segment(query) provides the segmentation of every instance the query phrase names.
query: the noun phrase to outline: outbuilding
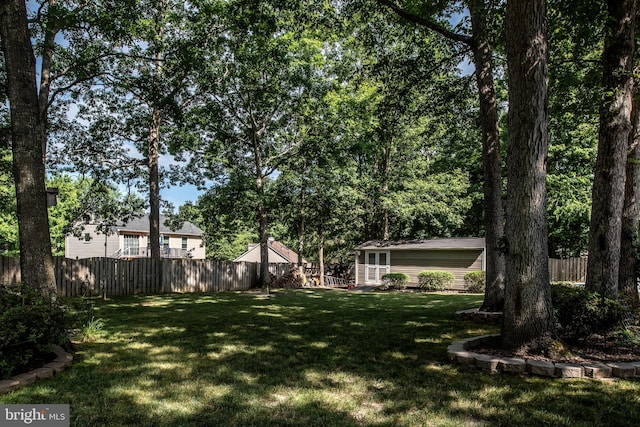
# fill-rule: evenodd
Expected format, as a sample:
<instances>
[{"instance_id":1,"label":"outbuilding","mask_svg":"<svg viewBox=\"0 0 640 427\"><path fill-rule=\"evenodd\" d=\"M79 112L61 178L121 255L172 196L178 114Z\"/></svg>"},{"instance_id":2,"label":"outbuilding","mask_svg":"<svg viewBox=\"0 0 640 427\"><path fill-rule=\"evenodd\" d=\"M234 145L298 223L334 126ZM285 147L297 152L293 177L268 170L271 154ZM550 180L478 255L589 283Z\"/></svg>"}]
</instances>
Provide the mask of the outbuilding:
<instances>
[{"instance_id":1,"label":"outbuilding","mask_svg":"<svg viewBox=\"0 0 640 427\"><path fill-rule=\"evenodd\" d=\"M269 237L268 242L268 262L271 264L292 264L296 265L298 262L298 254L294 251L275 239ZM232 261L237 262L248 262L257 263L261 261L260 245L257 243L250 243L248 247L247 251ZM304 266L309 264L307 260L303 258L302 262Z\"/></svg>"},{"instance_id":2,"label":"outbuilding","mask_svg":"<svg viewBox=\"0 0 640 427\"><path fill-rule=\"evenodd\" d=\"M463 278L465 274L474 271L485 270L485 238L439 238L437 239L397 241L369 241L360 245L355 248L356 272L356 285L377 285L382 283L382 276L387 273L407 273L410 277L409 286L418 286L418 273L425 270L439 270L453 273L455 280L453 290L464 290L464 283Z\"/></svg>"}]
</instances>

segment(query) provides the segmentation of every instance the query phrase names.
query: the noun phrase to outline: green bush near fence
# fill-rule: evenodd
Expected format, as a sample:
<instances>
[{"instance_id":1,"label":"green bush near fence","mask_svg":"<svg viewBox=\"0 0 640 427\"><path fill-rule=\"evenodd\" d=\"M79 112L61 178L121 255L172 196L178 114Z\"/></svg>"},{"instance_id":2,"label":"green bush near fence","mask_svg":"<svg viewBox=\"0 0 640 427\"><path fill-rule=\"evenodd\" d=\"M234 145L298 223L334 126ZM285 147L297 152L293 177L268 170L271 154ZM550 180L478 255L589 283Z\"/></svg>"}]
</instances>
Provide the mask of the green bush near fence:
<instances>
[{"instance_id":1,"label":"green bush near fence","mask_svg":"<svg viewBox=\"0 0 640 427\"><path fill-rule=\"evenodd\" d=\"M473 271L465 274L463 278L464 282L464 286L467 291L474 293L482 293L485 291L486 283L486 275L485 271Z\"/></svg>"},{"instance_id":2,"label":"green bush near fence","mask_svg":"<svg viewBox=\"0 0 640 427\"><path fill-rule=\"evenodd\" d=\"M396 290L400 290L405 289L407 285L410 280L410 276L405 273L388 273L382 276L383 285L378 289L384 290L391 289Z\"/></svg>"},{"instance_id":3,"label":"green bush near fence","mask_svg":"<svg viewBox=\"0 0 640 427\"><path fill-rule=\"evenodd\" d=\"M19 284L14 285L0 285L0 380L9 378L43 360L47 360L52 344L62 344L67 340L65 320L65 312L61 306L43 297L32 287Z\"/></svg>"},{"instance_id":4,"label":"green bush near fence","mask_svg":"<svg viewBox=\"0 0 640 427\"><path fill-rule=\"evenodd\" d=\"M624 318L630 314L628 310L624 308L618 300L606 297L597 292L594 292L567 282L554 282L551 287L551 293L556 324L556 331L560 338L568 342L574 342L594 334L606 335L622 326Z\"/></svg>"},{"instance_id":5,"label":"green bush near fence","mask_svg":"<svg viewBox=\"0 0 640 427\"><path fill-rule=\"evenodd\" d=\"M434 270L426 270L418 273L419 287L424 290L437 291L446 289L452 287L454 283L455 279L454 275L450 272Z\"/></svg>"}]
</instances>

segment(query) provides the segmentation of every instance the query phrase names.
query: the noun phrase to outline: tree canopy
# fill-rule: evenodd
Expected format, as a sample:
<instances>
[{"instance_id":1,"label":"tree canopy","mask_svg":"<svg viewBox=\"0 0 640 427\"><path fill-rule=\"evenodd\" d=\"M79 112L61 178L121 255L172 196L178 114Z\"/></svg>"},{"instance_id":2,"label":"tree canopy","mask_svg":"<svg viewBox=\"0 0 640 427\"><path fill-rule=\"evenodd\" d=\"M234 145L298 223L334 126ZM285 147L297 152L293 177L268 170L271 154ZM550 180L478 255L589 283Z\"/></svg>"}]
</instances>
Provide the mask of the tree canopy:
<instances>
[{"instance_id":1,"label":"tree canopy","mask_svg":"<svg viewBox=\"0 0 640 427\"><path fill-rule=\"evenodd\" d=\"M349 261L354 246L370 239L416 239L452 236L486 236L492 279L501 291L487 306L499 308L504 290L503 256L511 257L511 278L523 286L522 263L516 268L513 256L536 260L537 280L546 281L541 269L547 257L595 255L589 286L616 295L617 267L601 286L602 262L621 262L614 250L622 232L633 241L637 232L619 225L624 198L635 197L623 185L635 133L630 112L634 75L635 1L482 2L355 0L343 1L277 0L191 0L178 5L164 0L68 2L13 0L2 9L3 26L0 71L1 178L0 244L4 253L24 252L18 225L40 224L42 233L51 229L54 253L61 253L59 240L81 208L84 177L93 186L104 185L102 194L137 186L152 213L160 211L160 186L194 182L204 191L200 199L173 212L176 220L189 219L206 231L210 258L233 259L253 240L260 241L264 258L269 237L279 238L311 260ZM62 189L61 205L46 215L42 199L45 178ZM529 59L531 46L541 49L538 80L517 68ZM30 91L15 91L16 83L25 78ZM25 181L26 173L38 169L37 182ZM522 223L535 223L537 229L518 229ZM516 9L517 20L504 19Z\"/></svg>"}]
</instances>

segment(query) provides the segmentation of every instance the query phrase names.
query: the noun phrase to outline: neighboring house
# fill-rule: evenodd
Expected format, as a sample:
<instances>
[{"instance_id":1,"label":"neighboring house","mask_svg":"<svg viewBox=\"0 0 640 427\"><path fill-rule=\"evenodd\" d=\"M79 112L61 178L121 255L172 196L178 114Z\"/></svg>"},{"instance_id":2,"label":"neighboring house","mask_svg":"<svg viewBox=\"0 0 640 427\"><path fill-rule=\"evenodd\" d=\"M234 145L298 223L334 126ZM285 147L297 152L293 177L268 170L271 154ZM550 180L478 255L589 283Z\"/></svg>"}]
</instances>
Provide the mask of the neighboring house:
<instances>
[{"instance_id":1,"label":"neighboring house","mask_svg":"<svg viewBox=\"0 0 640 427\"><path fill-rule=\"evenodd\" d=\"M418 274L425 270L435 270L448 271L454 274L455 278L454 289L464 289L463 277L466 273L485 269L485 238L441 238L439 239L404 241L370 241L355 247L356 271L356 285L372 285L381 284L383 275L390 272L405 273L411 277L409 284L418 286Z\"/></svg>"},{"instance_id":2,"label":"neighboring house","mask_svg":"<svg viewBox=\"0 0 640 427\"><path fill-rule=\"evenodd\" d=\"M298 256L297 252L293 251L280 242L270 238L268 241L269 250L268 248L268 263L287 264L298 264ZM258 244L252 243L248 245L248 250L240 256L233 261L235 262L261 262L260 249L260 245ZM303 257L303 265L307 265L308 263Z\"/></svg>"},{"instance_id":3,"label":"neighboring house","mask_svg":"<svg viewBox=\"0 0 640 427\"><path fill-rule=\"evenodd\" d=\"M94 221L90 218L85 218L84 229L81 236L67 235L65 239L65 256L72 259L98 257L121 258L137 258L150 256L148 241L149 231L149 219L147 215L125 222L121 222L111 227L109 233L97 233L96 230L99 226L99 222ZM179 230L173 231L164 224L166 218L160 214L160 234L161 258L182 258L205 259L205 248L202 230L186 221Z\"/></svg>"}]
</instances>

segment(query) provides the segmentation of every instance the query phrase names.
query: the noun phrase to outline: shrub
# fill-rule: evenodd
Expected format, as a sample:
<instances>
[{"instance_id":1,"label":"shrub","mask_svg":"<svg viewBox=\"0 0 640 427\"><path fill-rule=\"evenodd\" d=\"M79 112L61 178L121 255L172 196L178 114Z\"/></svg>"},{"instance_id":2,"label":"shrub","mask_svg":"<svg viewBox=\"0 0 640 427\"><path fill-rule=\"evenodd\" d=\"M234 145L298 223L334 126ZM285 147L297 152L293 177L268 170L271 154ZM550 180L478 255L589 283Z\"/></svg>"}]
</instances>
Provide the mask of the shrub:
<instances>
[{"instance_id":1,"label":"shrub","mask_svg":"<svg viewBox=\"0 0 640 427\"><path fill-rule=\"evenodd\" d=\"M464 282L465 289L470 292L475 293L482 293L485 291L486 283L486 273L483 271L473 271L465 274L463 278Z\"/></svg>"},{"instance_id":2,"label":"shrub","mask_svg":"<svg viewBox=\"0 0 640 427\"><path fill-rule=\"evenodd\" d=\"M554 283L551 287L552 300L554 308L554 314L558 336L568 342L574 342L582 338L587 338L593 334L602 334L606 335L622 325L622 322L628 312L617 300L605 297L598 293L587 290L583 288L564 283Z\"/></svg>"},{"instance_id":3,"label":"shrub","mask_svg":"<svg viewBox=\"0 0 640 427\"><path fill-rule=\"evenodd\" d=\"M441 290L452 287L454 283L455 278L453 274L449 272L444 271L430 270L426 270L419 273L418 278L419 282L419 286L421 289L434 291Z\"/></svg>"},{"instance_id":4,"label":"shrub","mask_svg":"<svg viewBox=\"0 0 640 427\"><path fill-rule=\"evenodd\" d=\"M409 275L405 273L387 273L382 276L383 286L380 288L385 289L392 289L401 290L406 288L406 286L410 279Z\"/></svg>"},{"instance_id":5,"label":"shrub","mask_svg":"<svg viewBox=\"0 0 640 427\"><path fill-rule=\"evenodd\" d=\"M29 367L35 362L50 354L51 344L62 344L66 339L66 333L64 321L64 311L60 306L43 297L34 288L24 285L0 285L0 379L8 378Z\"/></svg>"}]
</instances>

